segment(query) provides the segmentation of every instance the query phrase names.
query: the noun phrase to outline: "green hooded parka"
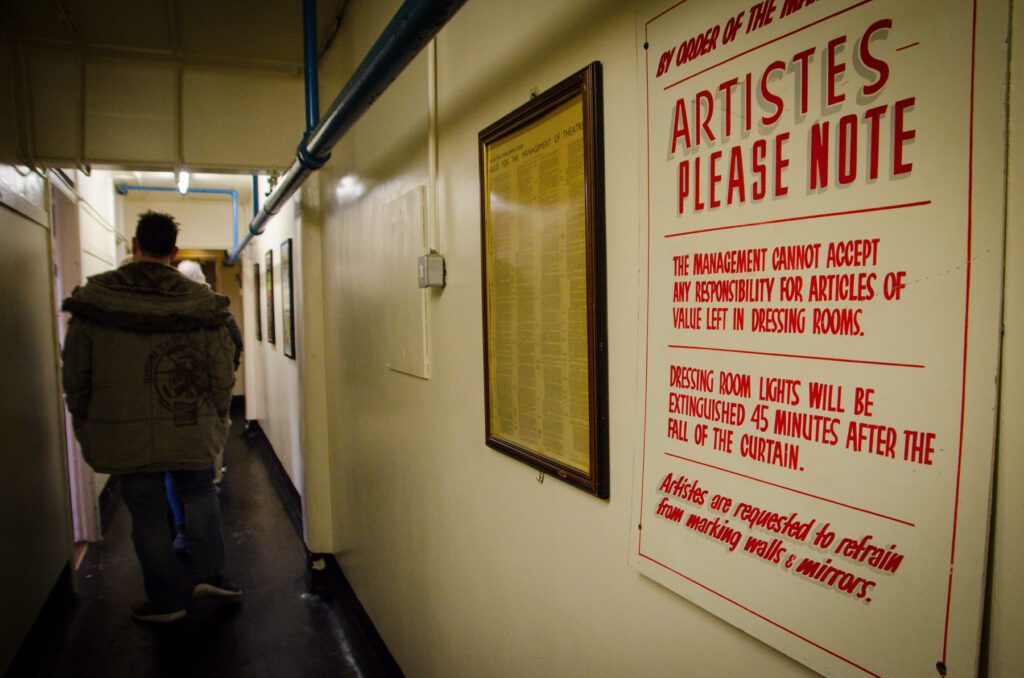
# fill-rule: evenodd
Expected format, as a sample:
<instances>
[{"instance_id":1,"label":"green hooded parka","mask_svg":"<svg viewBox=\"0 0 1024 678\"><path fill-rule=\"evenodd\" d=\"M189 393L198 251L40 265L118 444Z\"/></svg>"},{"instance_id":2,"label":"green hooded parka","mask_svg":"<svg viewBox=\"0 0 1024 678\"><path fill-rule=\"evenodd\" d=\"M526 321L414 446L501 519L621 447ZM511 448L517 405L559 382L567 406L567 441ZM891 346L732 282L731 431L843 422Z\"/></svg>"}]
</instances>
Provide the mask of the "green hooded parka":
<instances>
[{"instance_id":1,"label":"green hooded parka","mask_svg":"<svg viewBox=\"0 0 1024 678\"><path fill-rule=\"evenodd\" d=\"M76 434L85 459L96 471L108 473L146 472L208 468L225 443L229 422L228 413L234 378L233 356L235 349L227 328L229 300L179 273L171 266L148 262L134 262L92 277L63 302L63 310L71 313L63 351L63 383Z\"/></svg>"}]
</instances>

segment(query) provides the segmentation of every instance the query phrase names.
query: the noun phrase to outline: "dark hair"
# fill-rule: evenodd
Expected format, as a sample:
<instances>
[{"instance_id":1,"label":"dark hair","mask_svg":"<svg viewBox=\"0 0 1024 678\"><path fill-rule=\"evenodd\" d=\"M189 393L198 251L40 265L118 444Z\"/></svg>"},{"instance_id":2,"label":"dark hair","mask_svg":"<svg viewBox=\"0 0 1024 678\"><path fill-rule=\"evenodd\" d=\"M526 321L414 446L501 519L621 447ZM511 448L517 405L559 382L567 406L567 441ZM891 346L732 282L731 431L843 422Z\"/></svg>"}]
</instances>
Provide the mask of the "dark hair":
<instances>
[{"instance_id":1,"label":"dark hair","mask_svg":"<svg viewBox=\"0 0 1024 678\"><path fill-rule=\"evenodd\" d=\"M152 211L139 215L135 236L138 245L144 254L155 257L165 257L170 255L174 250L178 233L178 224L171 215Z\"/></svg>"}]
</instances>

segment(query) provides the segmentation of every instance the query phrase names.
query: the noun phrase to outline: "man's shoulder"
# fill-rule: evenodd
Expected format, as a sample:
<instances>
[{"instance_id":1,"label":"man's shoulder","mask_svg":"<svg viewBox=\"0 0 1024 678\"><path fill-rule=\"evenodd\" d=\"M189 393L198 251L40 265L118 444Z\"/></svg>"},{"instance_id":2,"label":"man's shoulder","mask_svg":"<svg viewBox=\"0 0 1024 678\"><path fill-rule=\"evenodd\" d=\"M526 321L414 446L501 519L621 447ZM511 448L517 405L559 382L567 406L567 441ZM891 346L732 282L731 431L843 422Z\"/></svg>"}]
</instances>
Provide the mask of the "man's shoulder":
<instances>
[{"instance_id":1,"label":"man's shoulder","mask_svg":"<svg viewBox=\"0 0 1024 678\"><path fill-rule=\"evenodd\" d=\"M154 332L185 331L222 326L229 314L227 298L216 294L207 286L188 279L172 267L160 264L138 262L90 277L86 285L77 288L63 304L63 309L85 320L102 325L135 332Z\"/></svg>"}]
</instances>

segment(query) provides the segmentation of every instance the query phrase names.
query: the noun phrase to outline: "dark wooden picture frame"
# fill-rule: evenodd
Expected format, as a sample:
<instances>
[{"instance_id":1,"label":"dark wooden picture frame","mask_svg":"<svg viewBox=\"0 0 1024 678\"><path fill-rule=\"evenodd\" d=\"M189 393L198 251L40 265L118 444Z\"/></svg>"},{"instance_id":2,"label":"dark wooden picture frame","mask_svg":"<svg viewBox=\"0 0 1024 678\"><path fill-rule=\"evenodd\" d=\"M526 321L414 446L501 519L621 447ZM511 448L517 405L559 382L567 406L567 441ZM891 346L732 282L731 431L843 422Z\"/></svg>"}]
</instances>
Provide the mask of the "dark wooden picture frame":
<instances>
[{"instance_id":1,"label":"dark wooden picture frame","mask_svg":"<svg viewBox=\"0 0 1024 678\"><path fill-rule=\"evenodd\" d=\"M267 339L269 343L276 344L276 334L274 304L273 273L273 250L268 250L265 255L266 279L266 295L267 317Z\"/></svg>"},{"instance_id":2,"label":"dark wooden picture frame","mask_svg":"<svg viewBox=\"0 0 1024 678\"><path fill-rule=\"evenodd\" d=\"M255 337L257 341L262 341L262 305L263 301L261 293L261 289L260 266L259 262L253 262L253 280L255 299Z\"/></svg>"},{"instance_id":3,"label":"dark wooden picture frame","mask_svg":"<svg viewBox=\"0 0 1024 678\"><path fill-rule=\"evenodd\" d=\"M600 62L594 62L479 132L481 196L484 361L487 445L602 498L608 498L607 334L605 312L603 129Z\"/></svg>"},{"instance_id":4,"label":"dark wooden picture frame","mask_svg":"<svg viewBox=\"0 0 1024 678\"><path fill-rule=\"evenodd\" d=\"M285 356L294 359L296 355L296 346L294 312L294 287L292 257L292 239L290 238L281 244L281 268L282 302L283 352Z\"/></svg>"}]
</instances>

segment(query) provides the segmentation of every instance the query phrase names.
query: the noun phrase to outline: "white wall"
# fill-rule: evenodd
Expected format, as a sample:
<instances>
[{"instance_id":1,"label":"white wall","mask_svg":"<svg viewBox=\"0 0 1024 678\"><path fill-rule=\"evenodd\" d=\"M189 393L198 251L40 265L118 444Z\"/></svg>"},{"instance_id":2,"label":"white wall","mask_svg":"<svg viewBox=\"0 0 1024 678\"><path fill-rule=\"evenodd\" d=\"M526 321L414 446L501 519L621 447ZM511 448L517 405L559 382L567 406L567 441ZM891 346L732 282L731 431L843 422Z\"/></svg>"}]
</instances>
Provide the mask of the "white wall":
<instances>
[{"instance_id":1,"label":"white wall","mask_svg":"<svg viewBox=\"0 0 1024 678\"><path fill-rule=\"evenodd\" d=\"M246 308L244 332L245 347L244 366L247 384L246 419L259 421L282 465L301 496L305 495L304 464L301 443L301 399L298 361L284 355L284 328L282 314L282 292L284 288L281 270L281 244L292 238L293 284L298 285L302 275L301 256L302 249L298 194L269 221L263 234L252 239L244 251L241 264L243 275L242 297ZM273 251L273 288L276 343L270 343L268 335L266 268L266 251ZM258 262L260 267L260 319L262 326L262 340L256 340L253 277L253 262ZM301 349L301 322L298 308L299 296L295 293L296 357Z\"/></svg>"},{"instance_id":2,"label":"white wall","mask_svg":"<svg viewBox=\"0 0 1024 678\"><path fill-rule=\"evenodd\" d=\"M113 185L113 176L109 171L95 170L88 175L78 171L71 171L78 197L79 220L83 262L83 280L89 276L115 268L128 253L129 249L123 238L118 241L116 200Z\"/></svg>"},{"instance_id":3,"label":"white wall","mask_svg":"<svg viewBox=\"0 0 1024 678\"><path fill-rule=\"evenodd\" d=\"M468 2L438 38L439 157L437 242L448 263L448 288L428 298L431 380L423 381L387 370L385 363L386 282L380 277L382 206L405 190L428 183L427 59L419 56L339 145L321 177L327 398L332 503L315 503L306 510L332 512L335 552L353 586L402 668L411 675L619 676L624 675L809 675L809 670L641 576L628 565L635 422L639 245L638 153L643 112L638 105L636 3L532 0L524 3ZM607 312L609 321L610 501L602 502L556 481L537 483L537 472L484 446L483 379L477 133L521 103L595 59L603 62L606 166ZM336 92L400 4L356 0L348 7L337 45L322 65L323 91ZM995 561L993 601L1013 588L1023 535L1019 500L1007 490L1011 516L996 535L1009 552ZM1018 592L994 624L1004 642L990 642L991 666L1018 666L1023 659L1012 618L1020 608ZM350 173L362 179L368 192L353 202L335 190ZM999 470L1000 485L1012 488L1017 482L1012 461ZM1019 366L1004 376L1004 391L1024 382Z\"/></svg>"},{"instance_id":4,"label":"white wall","mask_svg":"<svg viewBox=\"0 0 1024 678\"><path fill-rule=\"evenodd\" d=\"M390 371L384 366L385 282L379 274L382 204L427 180L427 59L419 56L335 152L336 160L323 172L325 310L335 547L342 566L400 665L411 675L619 676L624 675L802 675L809 671L637 574L628 564L636 354L639 120L633 6L612 2L521 3L467 3L438 38L439 159L439 244L448 264L448 288L428 300L432 377L428 382ZM477 132L527 100L533 88L543 90L594 60L604 63L610 373L611 499L605 503L554 480L538 484L536 471L484 446L484 425ZM357 2L348 8L346 33L337 41L361 56L398 4ZM369 190L354 204L340 204L334 189L349 172L360 176ZM346 67L323 68L336 91Z\"/></svg>"},{"instance_id":5,"label":"white wall","mask_svg":"<svg viewBox=\"0 0 1024 678\"><path fill-rule=\"evenodd\" d=\"M67 170L75 186L75 204L78 214L79 237L81 248L81 278L77 284L84 284L88 277L116 268L130 252L130 246L117 227L118 220L113 175L108 171L94 170L88 175L78 170ZM110 474L94 473L95 490L98 497L108 480Z\"/></svg>"},{"instance_id":6,"label":"white wall","mask_svg":"<svg viewBox=\"0 0 1024 678\"><path fill-rule=\"evenodd\" d=\"M180 226L178 245L180 249L206 249L229 250L233 248L233 228L232 201L230 196L215 194L189 194L185 196L175 193L132 191L120 200L122 217L129 233L132 234L139 215L148 210L172 214ZM246 195L239 195L239 229L244 232L247 225L248 208L251 198Z\"/></svg>"}]
</instances>

